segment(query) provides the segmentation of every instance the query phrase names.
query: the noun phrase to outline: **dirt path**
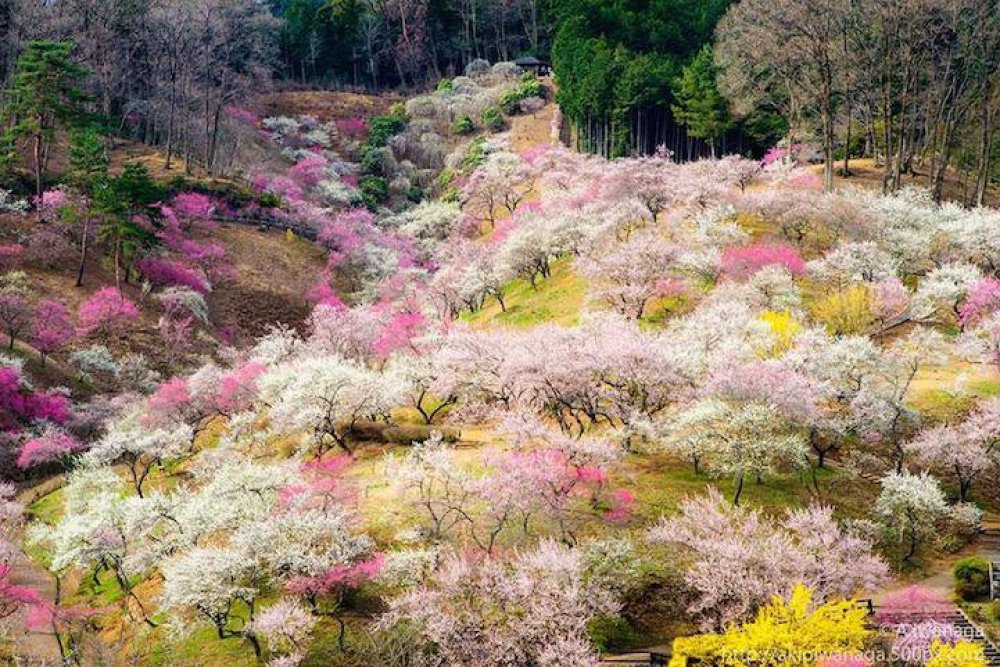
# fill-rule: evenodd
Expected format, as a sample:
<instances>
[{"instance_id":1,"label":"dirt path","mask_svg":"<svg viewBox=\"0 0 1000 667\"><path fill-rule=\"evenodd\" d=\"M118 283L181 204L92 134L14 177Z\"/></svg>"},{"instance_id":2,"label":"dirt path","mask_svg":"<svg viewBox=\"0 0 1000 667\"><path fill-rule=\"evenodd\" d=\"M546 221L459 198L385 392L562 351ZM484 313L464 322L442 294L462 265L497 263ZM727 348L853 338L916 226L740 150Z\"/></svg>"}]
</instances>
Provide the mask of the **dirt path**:
<instances>
[{"instance_id":1,"label":"dirt path","mask_svg":"<svg viewBox=\"0 0 1000 667\"><path fill-rule=\"evenodd\" d=\"M510 140L511 146L515 151L522 152L537 146L553 145L558 142L558 136L553 134L552 127L554 118L558 112L558 106L554 101L555 89L551 81L547 79L542 80L548 90L550 102L535 114L517 115L511 118Z\"/></svg>"},{"instance_id":2,"label":"dirt path","mask_svg":"<svg viewBox=\"0 0 1000 667\"><path fill-rule=\"evenodd\" d=\"M12 632L12 640L15 654L19 661L13 664L36 667L60 665L62 661L55 638L51 632L29 630L22 617ZM37 592L47 601L54 602L56 598L55 581L48 571L32 559L22 550L15 561L12 581L14 585L29 587ZM18 501L26 506L63 485L64 481L60 475L25 489L18 494Z\"/></svg>"}]
</instances>

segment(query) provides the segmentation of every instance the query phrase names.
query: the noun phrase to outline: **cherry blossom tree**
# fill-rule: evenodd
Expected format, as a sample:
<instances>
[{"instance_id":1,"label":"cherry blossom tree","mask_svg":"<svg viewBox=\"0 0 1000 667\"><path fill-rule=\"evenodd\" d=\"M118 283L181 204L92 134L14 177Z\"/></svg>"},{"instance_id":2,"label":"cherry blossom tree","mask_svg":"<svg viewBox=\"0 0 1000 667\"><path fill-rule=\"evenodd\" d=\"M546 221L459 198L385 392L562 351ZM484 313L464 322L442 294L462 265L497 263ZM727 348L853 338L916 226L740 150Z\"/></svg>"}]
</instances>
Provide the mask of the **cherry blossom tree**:
<instances>
[{"instance_id":1,"label":"cherry blossom tree","mask_svg":"<svg viewBox=\"0 0 1000 667\"><path fill-rule=\"evenodd\" d=\"M20 295L12 293L0 294L0 326L8 337L8 349L14 349L15 340L30 326L33 319L33 310L26 300Z\"/></svg>"}]
</instances>

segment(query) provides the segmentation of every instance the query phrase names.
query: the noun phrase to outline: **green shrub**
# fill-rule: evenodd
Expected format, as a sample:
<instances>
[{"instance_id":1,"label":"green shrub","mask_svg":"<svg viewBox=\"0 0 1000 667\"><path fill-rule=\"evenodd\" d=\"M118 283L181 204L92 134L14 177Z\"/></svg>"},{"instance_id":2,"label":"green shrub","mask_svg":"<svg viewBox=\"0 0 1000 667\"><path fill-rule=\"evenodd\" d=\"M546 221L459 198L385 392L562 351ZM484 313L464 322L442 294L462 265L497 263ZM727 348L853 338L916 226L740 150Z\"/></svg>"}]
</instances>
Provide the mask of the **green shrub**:
<instances>
[{"instance_id":1,"label":"green shrub","mask_svg":"<svg viewBox=\"0 0 1000 667\"><path fill-rule=\"evenodd\" d=\"M514 88L503 92L498 100L498 104L504 114L513 115L517 113L520 100L523 99L520 94L518 89Z\"/></svg>"},{"instance_id":2,"label":"green shrub","mask_svg":"<svg viewBox=\"0 0 1000 667\"><path fill-rule=\"evenodd\" d=\"M490 106L482 113L482 121L484 126L491 131L496 132L501 132L506 129L506 123L504 119L502 111L497 106Z\"/></svg>"},{"instance_id":3,"label":"green shrub","mask_svg":"<svg viewBox=\"0 0 1000 667\"><path fill-rule=\"evenodd\" d=\"M546 90L542 83L533 72L525 72L521 77L521 82L518 89L523 98L532 97L539 97L544 99Z\"/></svg>"},{"instance_id":4,"label":"green shrub","mask_svg":"<svg viewBox=\"0 0 1000 667\"><path fill-rule=\"evenodd\" d=\"M373 210L378 208L378 206L388 198L389 190L388 180L380 176L368 175L364 175L359 180L359 188L362 194L362 200L368 208Z\"/></svg>"},{"instance_id":5,"label":"green shrub","mask_svg":"<svg viewBox=\"0 0 1000 667\"><path fill-rule=\"evenodd\" d=\"M514 115L518 113L519 109L519 105L522 100L532 97L538 97L544 99L546 95L546 90L540 80L532 72L527 72L522 75L520 82L517 87L506 91L501 95L498 103L503 112L508 115Z\"/></svg>"},{"instance_id":6,"label":"green shrub","mask_svg":"<svg viewBox=\"0 0 1000 667\"><path fill-rule=\"evenodd\" d=\"M438 91L450 91L454 89L454 84L452 79L448 78L444 78L438 83L437 88Z\"/></svg>"},{"instance_id":7,"label":"green shrub","mask_svg":"<svg viewBox=\"0 0 1000 667\"><path fill-rule=\"evenodd\" d=\"M466 135L471 134L476 130L472 119L467 115L462 115L453 122L451 129L452 133L456 135Z\"/></svg>"},{"instance_id":8,"label":"green shrub","mask_svg":"<svg viewBox=\"0 0 1000 667\"><path fill-rule=\"evenodd\" d=\"M280 196L274 193L268 192L262 192L258 198L258 204L264 209L281 207L282 202Z\"/></svg>"},{"instance_id":9,"label":"green shrub","mask_svg":"<svg viewBox=\"0 0 1000 667\"><path fill-rule=\"evenodd\" d=\"M369 124L370 130L368 139L366 143L370 147L382 147L388 144L391 137L402 132L406 126L406 119L405 114L391 114L386 116L376 116L372 118Z\"/></svg>"},{"instance_id":10,"label":"green shrub","mask_svg":"<svg viewBox=\"0 0 1000 667\"><path fill-rule=\"evenodd\" d=\"M955 579L955 591L963 600L970 601L979 600L988 597L990 591L989 570L989 564L985 559L978 557L965 557L956 562L953 568L953 572Z\"/></svg>"},{"instance_id":11,"label":"green shrub","mask_svg":"<svg viewBox=\"0 0 1000 667\"><path fill-rule=\"evenodd\" d=\"M424 190L420 187L415 185L411 185L405 189L404 193L407 199L414 203L418 203L422 201L424 197Z\"/></svg>"},{"instance_id":12,"label":"green shrub","mask_svg":"<svg viewBox=\"0 0 1000 667\"><path fill-rule=\"evenodd\" d=\"M373 147L369 147L364 150L361 158L360 165L362 173L370 175L384 175L385 167L385 154L379 148Z\"/></svg>"},{"instance_id":13,"label":"green shrub","mask_svg":"<svg viewBox=\"0 0 1000 667\"><path fill-rule=\"evenodd\" d=\"M627 619L619 615L607 615L594 618L588 624L587 631L591 640L600 651L618 651L629 647L634 644L636 637L635 631Z\"/></svg>"},{"instance_id":14,"label":"green shrub","mask_svg":"<svg viewBox=\"0 0 1000 667\"><path fill-rule=\"evenodd\" d=\"M486 158L486 142L485 138L480 136L473 140L469 146L468 150L462 164L463 168L466 172L470 172L484 163Z\"/></svg>"},{"instance_id":15,"label":"green shrub","mask_svg":"<svg viewBox=\"0 0 1000 667\"><path fill-rule=\"evenodd\" d=\"M405 108L405 104L402 102L396 102L391 105L390 110L390 115L400 118L404 124L409 121L408 115Z\"/></svg>"}]
</instances>

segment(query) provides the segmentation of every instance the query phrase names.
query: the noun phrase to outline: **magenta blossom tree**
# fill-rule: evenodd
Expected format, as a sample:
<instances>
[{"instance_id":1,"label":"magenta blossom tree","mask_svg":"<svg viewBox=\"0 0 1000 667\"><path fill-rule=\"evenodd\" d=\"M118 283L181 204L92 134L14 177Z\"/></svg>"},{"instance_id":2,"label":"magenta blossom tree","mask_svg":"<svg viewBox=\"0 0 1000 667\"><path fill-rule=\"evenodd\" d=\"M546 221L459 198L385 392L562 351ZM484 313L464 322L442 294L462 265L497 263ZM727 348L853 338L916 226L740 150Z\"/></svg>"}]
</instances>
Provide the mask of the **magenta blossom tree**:
<instances>
[{"instance_id":1,"label":"magenta blossom tree","mask_svg":"<svg viewBox=\"0 0 1000 667\"><path fill-rule=\"evenodd\" d=\"M14 366L0 367L0 431L15 432L37 421L46 421L57 424L64 424L70 417L70 400L62 394L54 391L44 392L34 392L24 381L20 369Z\"/></svg>"},{"instance_id":2,"label":"magenta blossom tree","mask_svg":"<svg viewBox=\"0 0 1000 667\"><path fill-rule=\"evenodd\" d=\"M185 287L197 292L202 293L210 291L210 287L203 277L196 271L178 261L155 257L146 257L139 260L136 265L143 277L151 283L154 287L177 286Z\"/></svg>"}]
</instances>

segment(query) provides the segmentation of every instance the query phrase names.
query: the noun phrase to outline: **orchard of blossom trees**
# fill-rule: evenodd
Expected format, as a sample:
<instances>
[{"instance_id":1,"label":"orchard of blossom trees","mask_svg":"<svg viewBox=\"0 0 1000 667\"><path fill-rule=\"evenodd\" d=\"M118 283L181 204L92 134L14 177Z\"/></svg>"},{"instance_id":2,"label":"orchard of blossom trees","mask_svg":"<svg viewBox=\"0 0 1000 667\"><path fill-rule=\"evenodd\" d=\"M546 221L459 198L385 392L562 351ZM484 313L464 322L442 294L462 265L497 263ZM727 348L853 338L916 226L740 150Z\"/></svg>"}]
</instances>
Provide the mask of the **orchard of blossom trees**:
<instances>
[{"instance_id":1,"label":"orchard of blossom trees","mask_svg":"<svg viewBox=\"0 0 1000 667\"><path fill-rule=\"evenodd\" d=\"M676 655L712 660L747 641L760 650L830 649L853 665L872 637L849 600L882 592L897 573L932 569L938 556L972 541L993 496L1000 438L1000 401L989 397L1000 360L1000 212L939 203L915 188L884 195L859 188L821 194L809 169L732 157L677 165L667 154L611 161L545 145L519 150L505 133L456 143L438 199L401 205L407 189L427 177L411 158L440 109L477 104L484 85L456 80L454 86L362 127L283 117L262 120L258 129L286 158L286 171L257 175L253 200L238 211L219 198L188 191L136 206L134 224L155 234L155 243L105 212L101 248L121 284L86 291L75 305L37 296L28 276L0 275L0 324L15 353L24 344L92 390L93 399L33 382L22 362L0 359L0 429L21 475L63 474L63 486L34 505L28 522L10 487L0 487L0 618L13 636L41 623L55 634L65 658L84 665L102 655L142 662L154 650L177 656L203 643L267 665L597 665L600 653L694 632L675 645ZM240 279L213 233L215 214L266 214L308 231L326 256L325 269L308 295L313 310L300 327L277 326L250 344L199 346L215 329L211 297ZM892 637L914 664L950 664L950 652L966 650L942 613ZM54 225L90 217L93 201L80 188L48 191L41 213ZM152 368L123 353L122 339L144 325L172 363ZM24 549L66 590L54 601L17 583ZM344 161L328 140L337 133L367 135L364 165ZM372 200L373 160L397 161L391 198ZM534 303L563 299L568 290L579 298L568 321L554 321ZM917 593L885 606L903 616L921 605ZM501 68L488 74L512 91L518 85Z\"/></svg>"}]
</instances>

